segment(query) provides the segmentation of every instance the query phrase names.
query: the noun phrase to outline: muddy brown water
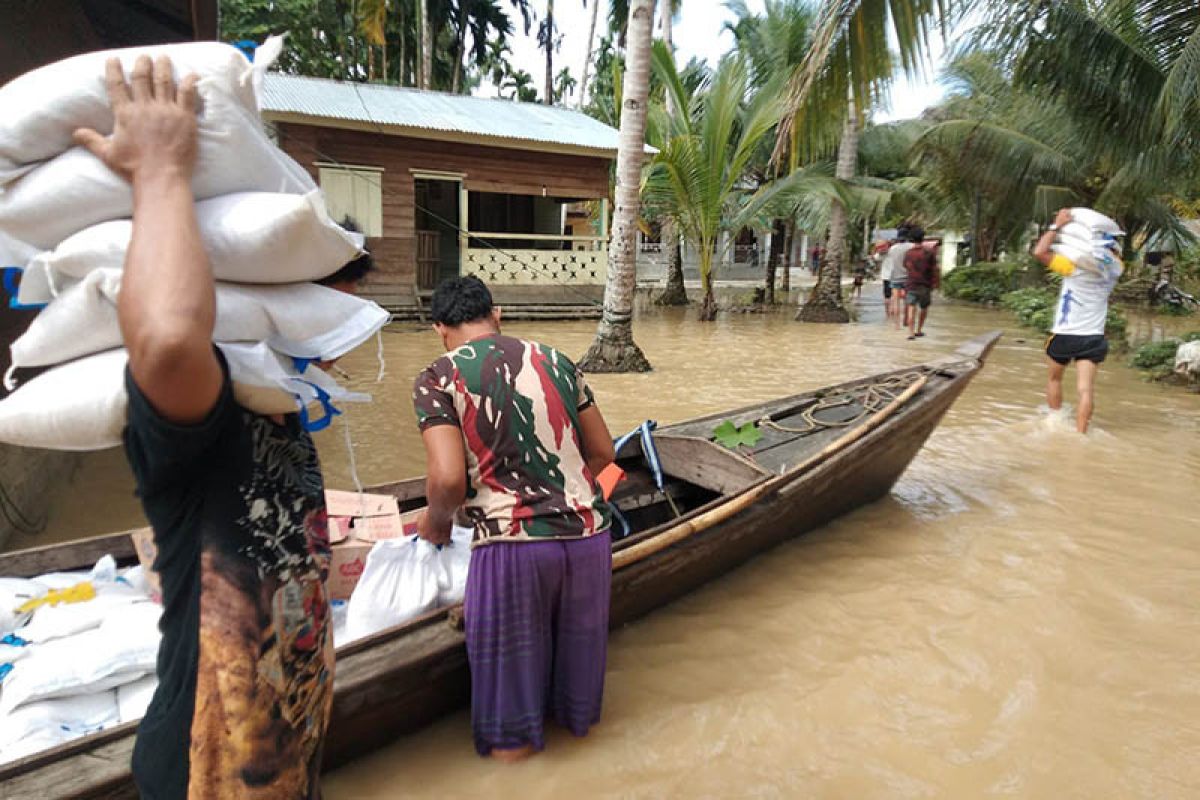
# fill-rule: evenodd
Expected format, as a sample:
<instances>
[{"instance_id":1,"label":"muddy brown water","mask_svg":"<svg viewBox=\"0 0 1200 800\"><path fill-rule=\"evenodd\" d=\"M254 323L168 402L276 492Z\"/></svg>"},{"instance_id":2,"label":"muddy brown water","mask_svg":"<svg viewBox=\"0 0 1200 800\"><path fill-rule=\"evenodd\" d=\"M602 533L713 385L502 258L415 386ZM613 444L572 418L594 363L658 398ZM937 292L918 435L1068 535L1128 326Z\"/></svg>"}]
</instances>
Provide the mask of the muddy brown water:
<instances>
[{"instance_id":1,"label":"muddy brown water","mask_svg":"<svg viewBox=\"0 0 1200 800\"><path fill-rule=\"evenodd\" d=\"M1194 798L1200 794L1200 403L1195 396L1145 383L1116 360L1100 372L1095 431L1084 439L1066 421L1039 412L1043 376L1037 338L1015 327L1003 312L935 305L926 339L911 343L880 320L877 304L868 303L857 326L798 326L788 314L727 316L707 326L677 312L642 315L635 333L657 370L642 376L595 376L590 379L615 434L648 418L669 422L949 354L960 341L991 328L1007 329L991 360L887 498L780 548L612 636L603 722L584 741L553 731L545 753L517 767L500 767L473 755L467 715L461 712L325 777L326 798L623 796L899 798L953 797ZM374 347L364 347L343 361L354 387L376 394L375 404L346 410L358 473L366 484L420 473L423 459L409 401L411 377L440 352L435 336L410 325L384 334L387 375L377 385ZM88 456L41 541L67 539L141 524L123 456L116 451ZM508 333L542 339L576 357L588 346L594 322L506 325ZM343 429L337 424L318 439L329 486L352 486Z\"/></svg>"}]
</instances>

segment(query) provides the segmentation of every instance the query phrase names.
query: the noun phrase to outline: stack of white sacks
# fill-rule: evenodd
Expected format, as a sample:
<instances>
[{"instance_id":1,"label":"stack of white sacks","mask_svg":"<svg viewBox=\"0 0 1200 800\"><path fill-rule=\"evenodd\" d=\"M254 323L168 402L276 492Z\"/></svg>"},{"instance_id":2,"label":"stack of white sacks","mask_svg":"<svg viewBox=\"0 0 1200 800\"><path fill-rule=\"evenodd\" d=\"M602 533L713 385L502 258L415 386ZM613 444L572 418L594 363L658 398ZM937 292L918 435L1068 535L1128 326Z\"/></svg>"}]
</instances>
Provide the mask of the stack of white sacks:
<instances>
[{"instance_id":1,"label":"stack of white sacks","mask_svg":"<svg viewBox=\"0 0 1200 800\"><path fill-rule=\"evenodd\" d=\"M1088 208L1074 208L1072 212L1072 221L1059 230L1051 250L1065 258L1078 268L1107 275L1119 276L1125 267L1119 258L1120 246L1118 237L1125 235L1118 224L1107 216Z\"/></svg>"},{"instance_id":2,"label":"stack of white sacks","mask_svg":"<svg viewBox=\"0 0 1200 800\"><path fill-rule=\"evenodd\" d=\"M333 273L360 254L363 239L334 224L310 175L269 140L259 119L258 96L263 71L279 53L279 39L260 47L253 64L239 51L224 44L202 43L82 55L26 74L0 89L0 262L21 272L14 304L44 307L12 348L13 368L50 367L20 386L10 371L4 382L16 391L0 402L0 443L68 450L90 450L119 445L128 407L123 378L126 362L115 309L131 230L131 188L86 151L72 145L72 131L83 126L108 134L114 125L104 86L104 64L113 54L121 57L128 75L138 54L171 56L178 80L191 71L200 75L201 112L198 161L193 182L200 228L218 286L215 340L229 362L237 402L258 413L298 412L313 431L326 424L337 401L370 399L345 390L311 362L335 359L379 333L389 314L375 304L311 282ZM90 574L48 575L33 579L0 578L0 762L141 716L153 691L159 612L135 568L119 574L109 557ZM48 596L60 601L18 611L27 601Z\"/></svg>"},{"instance_id":3,"label":"stack of white sacks","mask_svg":"<svg viewBox=\"0 0 1200 800\"><path fill-rule=\"evenodd\" d=\"M14 304L44 308L12 349L13 370L4 378L13 395L0 402L0 443L68 450L101 449L119 444L126 417L125 363L115 307L131 231L131 188L87 151L72 145L72 131L83 126L110 133L113 121L104 83L104 62L116 54L129 73L138 54L171 56L178 80L191 71L198 74L201 105L198 161L193 182L198 220L217 284L217 317L214 338L229 362L237 402L253 411L268 414L302 411L314 429L329 419L334 402L368 400L367 396L348 392L310 362L337 358L377 334L389 315L375 304L310 282L334 272L360 253L362 238L339 227L328 215L321 194L306 170L271 143L260 122L258 100L263 73L280 51L281 39L261 46L252 64L238 49L215 42L84 54L28 73L0 89L0 261L22 271ZM17 387L14 370L29 367L54 367Z\"/></svg>"},{"instance_id":4,"label":"stack of white sacks","mask_svg":"<svg viewBox=\"0 0 1200 800\"><path fill-rule=\"evenodd\" d=\"M112 557L104 556L90 573L51 573L31 579L0 578L0 763L11 761L99 730L142 717L156 686L155 665L160 636L157 624L162 607L151 599L140 567L119 571Z\"/></svg>"}]
</instances>

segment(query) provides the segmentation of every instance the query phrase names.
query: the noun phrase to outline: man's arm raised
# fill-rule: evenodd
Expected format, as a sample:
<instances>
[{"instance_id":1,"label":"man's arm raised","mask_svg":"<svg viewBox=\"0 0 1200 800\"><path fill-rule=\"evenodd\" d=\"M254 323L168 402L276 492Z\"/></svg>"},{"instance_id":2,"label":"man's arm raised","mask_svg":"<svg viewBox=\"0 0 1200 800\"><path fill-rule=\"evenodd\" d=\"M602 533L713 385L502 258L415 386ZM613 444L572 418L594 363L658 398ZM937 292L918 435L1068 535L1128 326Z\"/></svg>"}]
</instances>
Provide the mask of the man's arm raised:
<instances>
[{"instance_id":1,"label":"man's arm raised","mask_svg":"<svg viewBox=\"0 0 1200 800\"><path fill-rule=\"evenodd\" d=\"M144 56L137 61L127 84L119 60L108 61L106 78L115 120L114 134L107 138L88 128L76 131L75 139L131 184L133 193L133 234L126 260L117 310L133 379L157 412L169 421L181 424L199 423L214 409L224 379L211 342L215 319L215 294L211 268L198 230L190 184L197 151L197 103L196 76L190 75L176 87L170 61L164 56L154 63Z\"/></svg>"}]
</instances>

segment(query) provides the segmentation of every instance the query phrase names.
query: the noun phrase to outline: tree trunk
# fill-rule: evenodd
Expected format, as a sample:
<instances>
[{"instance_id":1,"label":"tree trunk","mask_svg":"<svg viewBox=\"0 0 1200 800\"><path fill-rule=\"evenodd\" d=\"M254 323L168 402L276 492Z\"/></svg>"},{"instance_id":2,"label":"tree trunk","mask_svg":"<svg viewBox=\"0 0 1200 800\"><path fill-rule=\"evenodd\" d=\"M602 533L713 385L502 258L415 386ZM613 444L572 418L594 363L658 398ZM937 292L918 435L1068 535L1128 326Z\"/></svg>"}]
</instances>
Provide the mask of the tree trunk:
<instances>
[{"instance_id":1,"label":"tree trunk","mask_svg":"<svg viewBox=\"0 0 1200 800\"><path fill-rule=\"evenodd\" d=\"M712 252L708 252L707 259L702 249L701 254L701 273L703 296L699 316L700 321L710 322L715 320L717 311L713 287L712 262Z\"/></svg>"},{"instance_id":2,"label":"tree trunk","mask_svg":"<svg viewBox=\"0 0 1200 800\"><path fill-rule=\"evenodd\" d=\"M586 51L580 88L579 108L581 109L585 106L592 58L595 32L600 4L600 0L592 0L592 10Z\"/></svg>"},{"instance_id":3,"label":"tree trunk","mask_svg":"<svg viewBox=\"0 0 1200 800\"><path fill-rule=\"evenodd\" d=\"M795 259L795 223L793 219L788 219L785 224L786 239L783 263L782 267L783 273L780 290L785 302L789 301L791 288L790 281L791 271L798 261L802 265L803 259Z\"/></svg>"},{"instance_id":4,"label":"tree trunk","mask_svg":"<svg viewBox=\"0 0 1200 800\"><path fill-rule=\"evenodd\" d=\"M433 39L432 26L427 7L428 0L417 0L421 37L421 63L419 83L419 89L430 89L432 77L432 61Z\"/></svg>"},{"instance_id":5,"label":"tree trunk","mask_svg":"<svg viewBox=\"0 0 1200 800\"><path fill-rule=\"evenodd\" d=\"M547 0L546 33L545 50L546 48L545 89L544 102L548 105L554 105L553 82L554 18L554 0Z\"/></svg>"},{"instance_id":6,"label":"tree trunk","mask_svg":"<svg viewBox=\"0 0 1200 800\"><path fill-rule=\"evenodd\" d=\"M466 4L460 0L458 11L458 25L455 62L452 75L451 91L456 94L460 91L463 66L463 60L465 52L466 28Z\"/></svg>"},{"instance_id":7,"label":"tree trunk","mask_svg":"<svg viewBox=\"0 0 1200 800\"><path fill-rule=\"evenodd\" d=\"M774 305L776 301L775 295L777 270L781 260L781 256L784 256L787 235L783 219L774 219L772 229L770 247L766 268L764 295L764 302L769 305Z\"/></svg>"},{"instance_id":8,"label":"tree trunk","mask_svg":"<svg viewBox=\"0 0 1200 800\"><path fill-rule=\"evenodd\" d=\"M644 149L649 80L654 0L632 0L629 13L627 61L620 127L616 174L615 205L603 313L594 342L579 364L585 372L642 372L651 370L649 362L633 340L632 330L633 302L636 279L636 236L640 205L640 180Z\"/></svg>"},{"instance_id":9,"label":"tree trunk","mask_svg":"<svg viewBox=\"0 0 1200 800\"><path fill-rule=\"evenodd\" d=\"M664 291L655 301L656 305L665 306L684 306L689 304L684 281L682 252L677 231L673 221L668 220L663 224L661 237L667 256L667 279Z\"/></svg>"},{"instance_id":10,"label":"tree trunk","mask_svg":"<svg viewBox=\"0 0 1200 800\"><path fill-rule=\"evenodd\" d=\"M847 208L839 201L835 200L833 204L826 258L819 268L817 282L804 305L797 314L796 320L809 322L849 323L850 317L842 299L841 276L847 258L849 221ZM845 181L853 178L856 170L859 128L856 110L852 103L839 148L836 177Z\"/></svg>"},{"instance_id":11,"label":"tree trunk","mask_svg":"<svg viewBox=\"0 0 1200 800\"><path fill-rule=\"evenodd\" d=\"M374 52L374 46L369 43L369 40L366 46L367 50L367 64L368 72L367 74L368 82L373 82L375 79Z\"/></svg>"}]
</instances>

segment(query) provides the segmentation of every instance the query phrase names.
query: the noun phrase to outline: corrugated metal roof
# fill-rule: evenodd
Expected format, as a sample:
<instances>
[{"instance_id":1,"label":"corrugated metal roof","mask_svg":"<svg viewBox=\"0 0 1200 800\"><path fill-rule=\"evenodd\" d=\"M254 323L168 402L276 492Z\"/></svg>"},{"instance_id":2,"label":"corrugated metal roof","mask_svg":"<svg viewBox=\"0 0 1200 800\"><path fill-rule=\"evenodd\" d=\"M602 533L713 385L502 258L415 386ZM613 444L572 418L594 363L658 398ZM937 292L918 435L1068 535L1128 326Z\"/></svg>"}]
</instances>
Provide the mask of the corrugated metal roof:
<instances>
[{"instance_id":1,"label":"corrugated metal roof","mask_svg":"<svg viewBox=\"0 0 1200 800\"><path fill-rule=\"evenodd\" d=\"M262 104L264 113L289 114L364 124L403 129L406 134L420 136L427 132L427 138L468 138L495 139L497 144L518 143L594 151L599 155L615 155L618 143L618 131L577 111L534 103L525 103L372 84L360 84L274 73L269 73L264 82Z\"/></svg>"}]
</instances>

